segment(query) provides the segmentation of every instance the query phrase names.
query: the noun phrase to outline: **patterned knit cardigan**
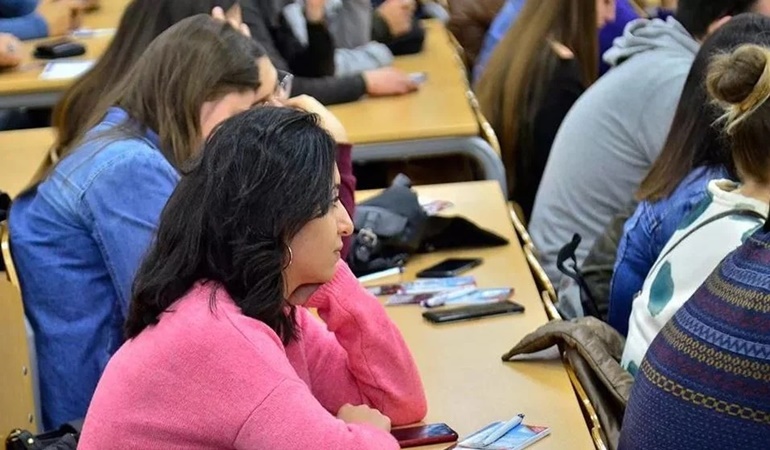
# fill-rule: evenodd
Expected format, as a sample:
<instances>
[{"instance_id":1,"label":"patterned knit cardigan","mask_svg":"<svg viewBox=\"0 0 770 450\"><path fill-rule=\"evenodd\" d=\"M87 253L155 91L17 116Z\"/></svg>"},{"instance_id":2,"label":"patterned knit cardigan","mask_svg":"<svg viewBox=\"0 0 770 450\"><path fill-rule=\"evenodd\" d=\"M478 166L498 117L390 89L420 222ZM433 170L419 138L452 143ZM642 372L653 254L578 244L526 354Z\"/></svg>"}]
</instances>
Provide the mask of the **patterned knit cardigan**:
<instances>
[{"instance_id":1,"label":"patterned knit cardigan","mask_svg":"<svg viewBox=\"0 0 770 450\"><path fill-rule=\"evenodd\" d=\"M619 449L770 449L770 232L760 230L734 252L727 256L705 282L667 324L653 342L640 366L625 415Z\"/></svg>"}]
</instances>

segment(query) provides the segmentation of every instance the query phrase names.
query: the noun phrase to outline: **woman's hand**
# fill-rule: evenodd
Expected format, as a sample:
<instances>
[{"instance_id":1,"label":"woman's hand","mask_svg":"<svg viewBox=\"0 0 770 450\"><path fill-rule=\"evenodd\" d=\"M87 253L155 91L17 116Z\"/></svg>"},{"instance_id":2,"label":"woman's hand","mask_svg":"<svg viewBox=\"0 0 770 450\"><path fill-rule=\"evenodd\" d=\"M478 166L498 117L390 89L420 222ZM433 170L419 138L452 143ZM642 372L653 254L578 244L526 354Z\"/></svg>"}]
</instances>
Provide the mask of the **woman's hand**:
<instances>
[{"instance_id":1,"label":"woman's hand","mask_svg":"<svg viewBox=\"0 0 770 450\"><path fill-rule=\"evenodd\" d=\"M15 67L21 63L21 54L22 44L15 36L5 33L0 33L0 68Z\"/></svg>"},{"instance_id":2,"label":"woman's hand","mask_svg":"<svg viewBox=\"0 0 770 450\"><path fill-rule=\"evenodd\" d=\"M79 28L81 24L82 14L85 4L79 0L44 0L37 6L37 11L46 23L48 28L48 36L59 36L66 35Z\"/></svg>"},{"instance_id":3,"label":"woman's hand","mask_svg":"<svg viewBox=\"0 0 770 450\"><path fill-rule=\"evenodd\" d=\"M321 286L321 284L309 284L299 286L295 291L291 293L287 299L288 303L295 306L301 306L305 304L309 299Z\"/></svg>"},{"instance_id":4,"label":"woman's hand","mask_svg":"<svg viewBox=\"0 0 770 450\"><path fill-rule=\"evenodd\" d=\"M398 37L407 34L412 30L413 24L412 18L416 7L416 0L387 0L377 8L377 12L386 23L390 32L393 37Z\"/></svg>"},{"instance_id":5,"label":"woman's hand","mask_svg":"<svg viewBox=\"0 0 770 450\"><path fill-rule=\"evenodd\" d=\"M230 23L231 26L242 34L247 37L251 37L250 29L246 24L239 21L233 18L228 19L223 9L217 6L213 8L211 14L212 18Z\"/></svg>"},{"instance_id":6,"label":"woman's hand","mask_svg":"<svg viewBox=\"0 0 770 450\"><path fill-rule=\"evenodd\" d=\"M333 138L338 143L349 143L346 130L339 120L324 106L314 98L306 95L301 95L289 99L285 102L285 106L297 108L318 115L320 119L320 124Z\"/></svg>"},{"instance_id":7,"label":"woman's hand","mask_svg":"<svg viewBox=\"0 0 770 450\"><path fill-rule=\"evenodd\" d=\"M349 424L368 424L388 432L391 430L391 420L379 411L368 406L364 405L359 405L355 406L350 404L344 404L339 410L337 414L337 418Z\"/></svg>"},{"instance_id":8,"label":"woman's hand","mask_svg":"<svg viewBox=\"0 0 770 450\"><path fill-rule=\"evenodd\" d=\"M326 0L305 0L305 17L309 23L320 23L324 21L325 15Z\"/></svg>"},{"instance_id":9,"label":"woman's hand","mask_svg":"<svg viewBox=\"0 0 770 450\"><path fill-rule=\"evenodd\" d=\"M363 74L368 94L372 96L380 96L403 95L417 90L420 86L409 78L407 74L400 70L390 67L377 69L363 72Z\"/></svg>"}]
</instances>

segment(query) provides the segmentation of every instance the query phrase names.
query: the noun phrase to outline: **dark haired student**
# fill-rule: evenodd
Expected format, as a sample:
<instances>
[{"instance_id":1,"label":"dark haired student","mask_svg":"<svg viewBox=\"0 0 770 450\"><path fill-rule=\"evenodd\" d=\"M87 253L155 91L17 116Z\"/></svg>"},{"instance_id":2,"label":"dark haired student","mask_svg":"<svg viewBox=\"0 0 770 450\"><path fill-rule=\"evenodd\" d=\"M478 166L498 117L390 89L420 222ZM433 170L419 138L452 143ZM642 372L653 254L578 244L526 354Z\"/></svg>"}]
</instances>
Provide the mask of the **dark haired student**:
<instances>
[{"instance_id":1,"label":"dark haired student","mask_svg":"<svg viewBox=\"0 0 770 450\"><path fill-rule=\"evenodd\" d=\"M653 340L640 365L625 413L619 444L619 449L765 449L770 441L770 292L770 222L766 221L755 233L744 235L742 245L725 257L707 279L671 318ZM720 128L732 138L731 148L739 174L747 177L739 192L763 202L765 210L770 199L770 160L766 147L767 130L770 125L770 48L754 45L743 45L731 53L717 56L709 68L707 83L709 92L721 105L725 113ZM707 246L721 236L704 241ZM699 263L698 255L694 255L693 262Z\"/></svg>"},{"instance_id":2,"label":"dark haired student","mask_svg":"<svg viewBox=\"0 0 770 450\"><path fill-rule=\"evenodd\" d=\"M623 334L627 334L632 302L641 290L645 279L667 243L685 217L699 206L704 199L714 197L708 186L711 180L726 178L739 180L731 157L729 136L724 136L715 124L724 111L709 96L706 86L707 68L713 56L730 51L742 44L751 43L770 46L770 18L757 14L741 14L732 19L705 41L696 57L685 84L669 135L660 155L642 182L637 196L641 202L633 216L625 224L623 235L619 243L610 296L609 323Z\"/></svg>"},{"instance_id":3,"label":"dark haired student","mask_svg":"<svg viewBox=\"0 0 770 450\"><path fill-rule=\"evenodd\" d=\"M52 125L56 128L57 136L54 151L58 155L66 148L90 126L88 120L101 99L121 81L154 39L164 31L182 19L198 14L210 14L214 8L220 8L224 13L224 17L235 25L241 24L241 10L237 0L133 0L127 6L122 15L114 36L102 55L95 63L93 67L79 78L65 91L53 110Z\"/></svg>"},{"instance_id":4,"label":"dark haired student","mask_svg":"<svg viewBox=\"0 0 770 450\"><path fill-rule=\"evenodd\" d=\"M603 58L614 66L583 94L566 116L555 138L536 198L529 226L530 233L544 268L555 283L562 277L555 264L559 251L578 232L584 239L576 252L578 264L582 264L590 249L612 219L631 204L641 181L660 153L671 125L682 90L700 44L733 16L747 11L770 15L770 0L679 0L675 14L664 21L657 19L632 21Z\"/></svg>"},{"instance_id":5,"label":"dark haired student","mask_svg":"<svg viewBox=\"0 0 770 450\"><path fill-rule=\"evenodd\" d=\"M397 450L399 445L389 432L390 426L418 421L426 415L426 401L418 371L403 338L377 299L363 288L340 257L343 237L353 233L353 224L339 200L340 178L335 162L335 142L319 125L314 115L292 109L267 107L254 109L225 121L208 141L195 168L183 177L162 213L155 242L137 274L125 331L128 339L109 362L88 411L78 449L139 448L329 450ZM323 324L308 308L316 308Z\"/></svg>"},{"instance_id":6,"label":"dark haired student","mask_svg":"<svg viewBox=\"0 0 770 450\"><path fill-rule=\"evenodd\" d=\"M64 422L83 417L97 382L109 358L123 342L122 326L127 314L132 280L157 227L159 215L190 159L196 155L208 135L222 120L259 104L273 103L279 93L276 71L260 46L225 23L201 14L181 21L155 38L122 80L90 110L85 127L62 150L52 153L52 159L30 189L15 200L10 216L12 248L20 279L26 313L34 332L40 372L40 388L44 428L55 427ZM325 124L338 135L341 127L325 109L313 109L325 114ZM351 201L354 184L348 175L341 191ZM318 105L305 98L292 101L302 108ZM350 160L341 160L340 169L350 174ZM349 158L351 148L347 145L338 156Z\"/></svg>"}]
</instances>

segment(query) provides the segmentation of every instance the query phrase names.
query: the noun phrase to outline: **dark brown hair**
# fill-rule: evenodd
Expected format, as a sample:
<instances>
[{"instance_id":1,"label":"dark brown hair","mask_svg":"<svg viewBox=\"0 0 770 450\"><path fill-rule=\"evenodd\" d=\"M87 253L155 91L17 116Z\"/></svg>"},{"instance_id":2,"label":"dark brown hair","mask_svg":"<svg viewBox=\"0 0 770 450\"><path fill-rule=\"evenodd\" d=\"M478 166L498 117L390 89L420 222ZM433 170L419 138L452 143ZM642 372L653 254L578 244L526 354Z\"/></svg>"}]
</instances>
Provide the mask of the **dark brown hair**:
<instances>
[{"instance_id":1,"label":"dark brown hair","mask_svg":"<svg viewBox=\"0 0 770 450\"><path fill-rule=\"evenodd\" d=\"M66 90L53 110L52 123L57 132L56 142L52 151L57 154L72 144L76 137L82 134L90 116L99 102L129 71L139 57L154 39L164 31L182 19L198 14L209 14L214 7L219 6L226 11L238 4L235 0L133 0L126 8L112 40L102 55L91 69Z\"/></svg>"},{"instance_id":2,"label":"dark brown hair","mask_svg":"<svg viewBox=\"0 0 770 450\"><path fill-rule=\"evenodd\" d=\"M728 136L722 136L720 128L714 124L723 112L722 108L711 100L707 91L706 80L709 64L715 55L731 51L741 44L752 43L770 46L770 18L758 14L748 13L736 16L721 27L705 41L694 61L685 84L668 136L660 154L641 184L636 197L641 201L655 202L670 196L686 176L693 170L699 167L724 167L734 178L735 170L730 153Z\"/></svg>"},{"instance_id":3,"label":"dark brown hair","mask_svg":"<svg viewBox=\"0 0 770 450\"><path fill-rule=\"evenodd\" d=\"M506 167L509 188L513 187L516 159L516 147L524 126L533 123L549 81L559 57L549 44L550 40L563 44L573 52L580 67L583 82L586 87L596 81L598 68L598 40L596 0L528 0L516 21L497 46L475 88L483 114L490 122L500 141L503 161Z\"/></svg>"},{"instance_id":4,"label":"dark brown hair","mask_svg":"<svg viewBox=\"0 0 770 450\"><path fill-rule=\"evenodd\" d=\"M770 153L767 149L767 141L770 134L770 106L767 101L770 95L770 49L758 45L750 44L742 46L730 53L714 57L710 66L707 81L708 90L711 95L722 107L725 113L722 118L723 130L732 140L731 151L733 160L741 178L749 178L760 183L770 183Z\"/></svg>"},{"instance_id":5,"label":"dark brown hair","mask_svg":"<svg viewBox=\"0 0 770 450\"><path fill-rule=\"evenodd\" d=\"M58 160L65 157L80 145L88 130L99 123L110 106L120 107L128 113L131 121L118 127L117 133L126 136L142 135L147 128L159 134L160 150L171 165L178 169L196 152L201 143L200 110L204 102L216 99L229 93L259 89L259 77L256 59L264 55L264 50L250 38L242 35L227 23L214 20L210 16L201 14L181 21L164 32L152 42L125 77L112 88L89 114L84 126L67 146L56 152L33 181L33 186L46 177Z\"/></svg>"},{"instance_id":6,"label":"dark brown hair","mask_svg":"<svg viewBox=\"0 0 770 450\"><path fill-rule=\"evenodd\" d=\"M267 106L252 109L224 121L209 138L191 169L181 180L162 212L155 239L135 278L131 302L124 329L128 340L162 320L160 316L200 281L225 291L245 315L265 323L287 344L298 336L294 307L286 302L284 271L289 260L288 243L310 221L326 214L335 203L334 186L335 146L332 137L319 126L317 116L293 109ZM216 296L212 295L210 301L215 306Z\"/></svg>"}]
</instances>

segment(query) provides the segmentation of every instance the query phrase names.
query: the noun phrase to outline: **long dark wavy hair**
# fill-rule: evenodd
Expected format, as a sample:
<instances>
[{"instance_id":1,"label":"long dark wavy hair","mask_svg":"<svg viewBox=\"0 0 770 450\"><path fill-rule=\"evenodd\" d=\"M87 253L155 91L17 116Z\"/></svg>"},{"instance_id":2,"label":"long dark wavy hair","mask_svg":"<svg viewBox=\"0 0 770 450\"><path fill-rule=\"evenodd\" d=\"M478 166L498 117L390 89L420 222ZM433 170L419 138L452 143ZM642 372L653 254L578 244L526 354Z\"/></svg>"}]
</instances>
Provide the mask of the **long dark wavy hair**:
<instances>
[{"instance_id":1,"label":"long dark wavy hair","mask_svg":"<svg viewBox=\"0 0 770 450\"><path fill-rule=\"evenodd\" d=\"M127 340L135 337L147 327L158 323L162 313L200 281L218 283L246 315L265 323L287 344L296 337L295 310L285 300L283 270L289 260L288 243L306 223L327 213L333 204L335 149L334 140L318 124L317 116L288 108L260 107L235 116L222 123L208 140L201 155L184 175L163 211L155 240L135 279L130 307L125 329Z\"/></svg>"}]
</instances>

